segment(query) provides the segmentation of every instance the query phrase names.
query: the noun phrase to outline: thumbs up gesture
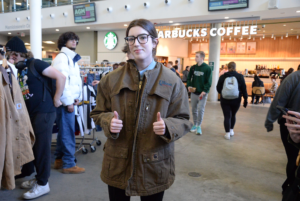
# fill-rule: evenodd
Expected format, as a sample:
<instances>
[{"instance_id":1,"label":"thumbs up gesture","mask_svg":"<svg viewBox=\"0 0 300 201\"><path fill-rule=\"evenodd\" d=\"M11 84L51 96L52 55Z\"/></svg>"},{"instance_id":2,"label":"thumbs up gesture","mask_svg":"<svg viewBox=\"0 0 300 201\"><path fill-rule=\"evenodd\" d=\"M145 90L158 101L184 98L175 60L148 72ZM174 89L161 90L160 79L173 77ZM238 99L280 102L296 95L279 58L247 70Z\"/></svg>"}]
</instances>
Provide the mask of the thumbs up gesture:
<instances>
[{"instance_id":1,"label":"thumbs up gesture","mask_svg":"<svg viewBox=\"0 0 300 201\"><path fill-rule=\"evenodd\" d=\"M111 121L110 128L110 132L113 133L120 133L121 129L122 131L123 124L122 120L119 120L118 114L115 110L114 112L114 117Z\"/></svg>"},{"instance_id":2,"label":"thumbs up gesture","mask_svg":"<svg viewBox=\"0 0 300 201\"><path fill-rule=\"evenodd\" d=\"M164 135L165 133L165 123L161 117L161 115L159 111L157 114L157 122L153 123L153 129L156 135Z\"/></svg>"}]
</instances>

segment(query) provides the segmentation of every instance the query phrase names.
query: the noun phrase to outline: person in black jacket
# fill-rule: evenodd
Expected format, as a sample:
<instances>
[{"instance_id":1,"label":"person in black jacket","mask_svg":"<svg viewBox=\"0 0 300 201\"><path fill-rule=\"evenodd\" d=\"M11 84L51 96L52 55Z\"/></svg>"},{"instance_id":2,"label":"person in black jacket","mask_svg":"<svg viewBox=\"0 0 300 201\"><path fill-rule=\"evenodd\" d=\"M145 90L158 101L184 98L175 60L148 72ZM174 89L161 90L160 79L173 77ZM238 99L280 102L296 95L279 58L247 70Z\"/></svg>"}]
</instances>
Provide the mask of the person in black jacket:
<instances>
[{"instance_id":1,"label":"person in black jacket","mask_svg":"<svg viewBox=\"0 0 300 201\"><path fill-rule=\"evenodd\" d=\"M240 107L241 101L241 99L242 95L244 99L244 104L242 105L246 108L248 103L247 101L248 97L245 80L243 75L236 72L236 66L235 62L230 62L228 65L228 72L224 74L220 77L217 85L217 89L218 93L222 94L222 91L225 79L229 77L234 77L236 78L238 82L239 96L238 98L229 100L230 99L224 99L221 94L221 106L223 111L224 117L224 125L226 133L224 137L229 140L231 136L235 135L233 130L236 122L236 114Z\"/></svg>"},{"instance_id":2,"label":"person in black jacket","mask_svg":"<svg viewBox=\"0 0 300 201\"><path fill-rule=\"evenodd\" d=\"M263 81L261 81L259 77L256 75L254 76L254 80L252 84L252 88L255 87L264 87L264 85ZM256 96L256 100L255 104L258 104L259 102L259 100L260 96L257 96L252 92L252 98L251 103L254 104L255 95Z\"/></svg>"}]
</instances>

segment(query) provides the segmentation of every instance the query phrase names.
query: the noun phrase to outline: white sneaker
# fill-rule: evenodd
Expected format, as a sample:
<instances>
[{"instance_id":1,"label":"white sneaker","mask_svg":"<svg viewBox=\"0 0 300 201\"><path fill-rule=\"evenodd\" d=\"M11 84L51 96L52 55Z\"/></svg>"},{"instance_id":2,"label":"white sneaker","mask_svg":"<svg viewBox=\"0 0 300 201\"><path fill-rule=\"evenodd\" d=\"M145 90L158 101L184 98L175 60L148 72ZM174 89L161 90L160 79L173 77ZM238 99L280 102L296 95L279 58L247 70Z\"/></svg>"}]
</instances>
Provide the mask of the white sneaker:
<instances>
[{"instance_id":1,"label":"white sneaker","mask_svg":"<svg viewBox=\"0 0 300 201\"><path fill-rule=\"evenodd\" d=\"M226 133L224 136L225 139L230 140L230 133Z\"/></svg>"},{"instance_id":2,"label":"white sneaker","mask_svg":"<svg viewBox=\"0 0 300 201\"><path fill-rule=\"evenodd\" d=\"M24 194L23 197L25 199L33 199L41 196L46 194L50 192L49 184L48 182L45 186L41 186L36 183L35 183L34 187L29 191Z\"/></svg>"},{"instance_id":3,"label":"white sneaker","mask_svg":"<svg viewBox=\"0 0 300 201\"><path fill-rule=\"evenodd\" d=\"M32 189L35 183L36 183L36 179L34 179L36 178L32 179L28 181L26 181L21 184L21 188L24 189Z\"/></svg>"},{"instance_id":4,"label":"white sneaker","mask_svg":"<svg viewBox=\"0 0 300 201\"><path fill-rule=\"evenodd\" d=\"M234 136L234 132L233 129L230 129L230 136Z\"/></svg>"},{"instance_id":5,"label":"white sneaker","mask_svg":"<svg viewBox=\"0 0 300 201\"><path fill-rule=\"evenodd\" d=\"M190 132L195 132L196 131L198 126L196 125L195 125L191 128Z\"/></svg>"}]
</instances>

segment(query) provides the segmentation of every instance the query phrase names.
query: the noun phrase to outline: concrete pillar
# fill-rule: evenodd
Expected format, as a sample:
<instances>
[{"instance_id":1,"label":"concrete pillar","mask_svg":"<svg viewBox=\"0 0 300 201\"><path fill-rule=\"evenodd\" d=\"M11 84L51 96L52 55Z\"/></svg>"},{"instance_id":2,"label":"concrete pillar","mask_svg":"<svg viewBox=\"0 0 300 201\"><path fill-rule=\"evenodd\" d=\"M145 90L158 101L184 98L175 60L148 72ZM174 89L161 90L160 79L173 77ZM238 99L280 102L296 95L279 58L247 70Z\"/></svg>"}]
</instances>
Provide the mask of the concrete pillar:
<instances>
[{"instance_id":1,"label":"concrete pillar","mask_svg":"<svg viewBox=\"0 0 300 201\"><path fill-rule=\"evenodd\" d=\"M216 86L218 82L219 76L220 55L221 39L221 37L217 35L218 36L210 36L209 45L209 66L213 61L214 67L214 69L212 73L212 83L209 94L208 95L208 101L217 101L218 99L218 93L216 89ZM211 24L212 29L213 28L217 28L217 29L221 27L221 24L219 23L217 24Z\"/></svg>"},{"instance_id":2,"label":"concrete pillar","mask_svg":"<svg viewBox=\"0 0 300 201\"><path fill-rule=\"evenodd\" d=\"M34 57L34 58L41 59L42 57L42 32L41 13L41 0L30 0L30 22L31 20L30 29L30 36L31 52L33 53Z\"/></svg>"}]
</instances>

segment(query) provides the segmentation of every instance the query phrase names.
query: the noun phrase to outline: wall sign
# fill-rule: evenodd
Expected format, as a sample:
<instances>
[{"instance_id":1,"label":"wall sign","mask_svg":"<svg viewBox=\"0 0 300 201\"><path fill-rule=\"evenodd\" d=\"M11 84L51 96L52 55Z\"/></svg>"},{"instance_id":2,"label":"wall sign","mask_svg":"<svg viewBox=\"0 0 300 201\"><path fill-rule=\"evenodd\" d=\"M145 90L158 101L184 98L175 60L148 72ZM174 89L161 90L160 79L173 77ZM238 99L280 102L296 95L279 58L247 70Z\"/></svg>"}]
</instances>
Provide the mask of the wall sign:
<instances>
[{"instance_id":1,"label":"wall sign","mask_svg":"<svg viewBox=\"0 0 300 201\"><path fill-rule=\"evenodd\" d=\"M104 40L104 44L106 48L110 50L114 49L117 45L118 41L117 36L114 32L109 32L105 35Z\"/></svg>"},{"instance_id":2,"label":"wall sign","mask_svg":"<svg viewBox=\"0 0 300 201\"><path fill-rule=\"evenodd\" d=\"M197 29L179 30L175 30L159 31L158 34L158 38L182 38L189 37L187 38L194 37L204 37L208 35L208 30L207 28L203 28L201 29ZM257 34L257 25L252 25L254 26L231 27L223 27L216 29L218 28L211 28L209 32L210 36L214 37L218 35L219 36L223 36L225 35L230 36L231 34L238 35L239 32L243 35L253 35Z\"/></svg>"}]
</instances>

